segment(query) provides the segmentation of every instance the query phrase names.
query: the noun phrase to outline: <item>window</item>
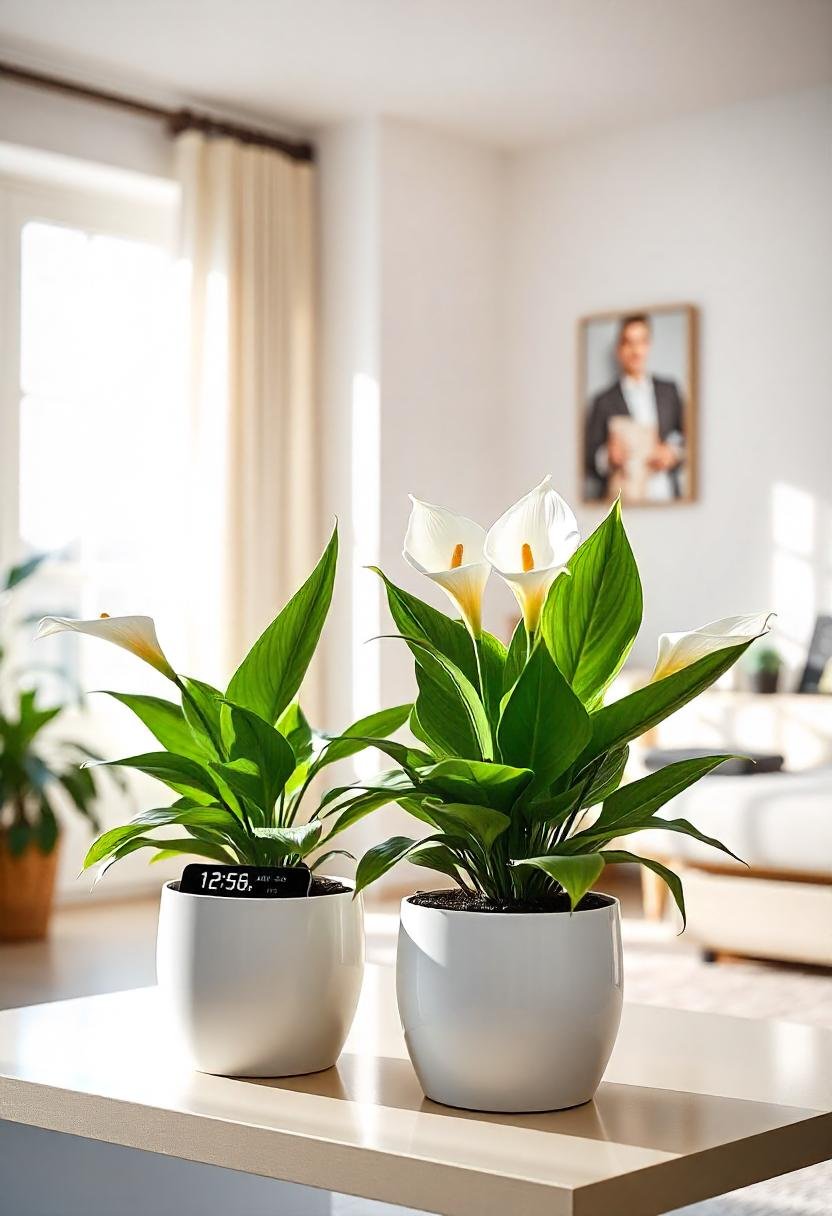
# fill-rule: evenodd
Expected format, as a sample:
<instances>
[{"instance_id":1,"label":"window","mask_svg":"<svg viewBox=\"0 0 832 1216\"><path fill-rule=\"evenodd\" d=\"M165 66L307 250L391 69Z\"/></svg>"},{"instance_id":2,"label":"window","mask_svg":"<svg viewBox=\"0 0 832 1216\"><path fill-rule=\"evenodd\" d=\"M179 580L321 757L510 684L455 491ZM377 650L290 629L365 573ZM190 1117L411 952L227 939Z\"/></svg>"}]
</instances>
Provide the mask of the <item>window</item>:
<instances>
[{"instance_id":1,"label":"window","mask_svg":"<svg viewBox=\"0 0 832 1216\"><path fill-rule=\"evenodd\" d=\"M183 516L188 436L183 390L181 302L171 238L177 198L172 186L118 173L67 182L59 173L47 181L3 173L0 156L0 222L2 226L2 374L0 408L0 558L4 565L38 551L52 555L21 595L18 610L29 622L46 613L79 617L144 611L159 618L163 645L183 655L187 625L179 605L183 571L176 529ZM15 634L15 663L35 675L44 703L66 698L69 688L125 688L161 692L156 674L120 650L62 634L31 647L32 626ZM89 698L85 714L71 715L66 728L117 755L147 748L147 736L128 721L126 711L99 704L104 698ZM68 869L75 869L86 842L78 824L70 832ZM103 817L113 821L126 812L113 791Z\"/></svg>"}]
</instances>

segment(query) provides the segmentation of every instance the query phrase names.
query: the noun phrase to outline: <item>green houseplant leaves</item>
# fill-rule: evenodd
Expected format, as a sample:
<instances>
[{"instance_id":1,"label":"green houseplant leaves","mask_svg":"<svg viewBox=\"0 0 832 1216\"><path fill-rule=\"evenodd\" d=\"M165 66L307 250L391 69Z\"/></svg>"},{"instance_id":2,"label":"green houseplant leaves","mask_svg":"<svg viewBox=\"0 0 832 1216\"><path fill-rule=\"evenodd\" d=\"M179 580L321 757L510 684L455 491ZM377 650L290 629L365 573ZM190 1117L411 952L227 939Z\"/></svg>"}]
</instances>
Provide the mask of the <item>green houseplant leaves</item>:
<instances>
[{"instance_id":1,"label":"green houseplant leaves","mask_svg":"<svg viewBox=\"0 0 832 1216\"><path fill-rule=\"evenodd\" d=\"M731 666L766 625L749 634L733 624L726 634L685 635L677 660L672 637L663 642L665 659L652 682L605 706L603 696L622 668L642 622L642 588L618 501L597 529L570 555L566 573L553 577L535 629L534 600L524 600L524 616L507 649L477 627L479 611L465 607L465 621L452 619L391 582L381 571L392 618L413 653L419 694L409 723L427 755L387 753L401 766L401 782L389 779L375 790L342 788L335 794L340 822L352 822L391 800L416 819L427 836L398 836L373 846L357 866L357 890L365 887L405 858L446 875L473 897L504 906L563 893L575 908L610 864L644 864L664 879L684 916L684 901L678 876L654 859L617 847L620 838L656 828L686 835L732 855L726 846L664 810L674 797L716 769L727 757L720 755L682 762L623 785L631 742L703 691ZM505 559L508 570L535 571L533 545L523 544L523 552ZM568 512L542 501L528 526L539 529L541 519L568 519ZM443 537L452 536L454 515L427 507ZM505 574L521 598L525 574ZM538 552L549 543L536 536Z\"/></svg>"},{"instance_id":2,"label":"green houseplant leaves","mask_svg":"<svg viewBox=\"0 0 832 1216\"><path fill-rule=\"evenodd\" d=\"M108 694L134 712L164 749L99 764L143 772L180 796L173 805L139 813L131 822L101 834L88 851L84 867L101 866L100 874L116 861L140 849L155 850L152 860L192 855L225 862L319 866L325 859L346 851L326 847L357 813L326 815L327 803L322 801L308 817L302 819L303 802L316 776L327 766L344 761L369 746L394 748L386 737L405 724L413 707L409 704L380 711L355 722L341 735L326 735L313 730L295 699L318 642L331 602L338 548L336 529L311 575L258 639L233 676L225 693L195 678L178 675L161 655L150 618L123 618L101 622L67 622L64 626L103 637L112 625L113 639L123 646L127 621L130 625L128 649L146 658L145 641L152 636L154 665L177 686L181 704L153 696L118 693ZM394 754L407 757L407 747ZM80 775L90 782L86 769Z\"/></svg>"}]
</instances>

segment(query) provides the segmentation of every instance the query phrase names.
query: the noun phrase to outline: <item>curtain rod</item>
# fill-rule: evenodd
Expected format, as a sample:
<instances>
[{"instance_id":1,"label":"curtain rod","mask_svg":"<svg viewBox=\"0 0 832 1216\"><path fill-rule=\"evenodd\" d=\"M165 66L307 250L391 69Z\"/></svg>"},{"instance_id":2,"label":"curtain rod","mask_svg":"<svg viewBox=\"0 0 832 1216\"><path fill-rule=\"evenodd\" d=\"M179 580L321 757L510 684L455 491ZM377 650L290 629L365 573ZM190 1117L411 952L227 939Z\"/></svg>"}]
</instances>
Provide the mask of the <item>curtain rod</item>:
<instances>
[{"instance_id":1,"label":"curtain rod","mask_svg":"<svg viewBox=\"0 0 832 1216\"><path fill-rule=\"evenodd\" d=\"M314 146L307 142L294 142L277 136L194 112L186 108L175 110L88 86L83 86L62 78L27 70L5 62L0 62L0 76L22 84L57 92L121 109L162 121L173 136L187 130L198 130L208 135L230 137L244 143L273 149L295 160L308 162L314 160Z\"/></svg>"}]
</instances>

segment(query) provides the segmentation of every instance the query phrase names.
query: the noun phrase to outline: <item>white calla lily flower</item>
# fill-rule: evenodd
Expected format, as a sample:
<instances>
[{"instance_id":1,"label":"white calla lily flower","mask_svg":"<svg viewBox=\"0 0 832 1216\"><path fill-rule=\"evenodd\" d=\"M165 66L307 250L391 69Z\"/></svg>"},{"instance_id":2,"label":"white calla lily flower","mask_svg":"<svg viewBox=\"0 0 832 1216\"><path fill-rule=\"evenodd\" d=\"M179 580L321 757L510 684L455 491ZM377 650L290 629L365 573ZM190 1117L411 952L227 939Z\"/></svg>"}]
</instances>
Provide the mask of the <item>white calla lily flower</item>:
<instances>
[{"instance_id":1,"label":"white calla lily flower","mask_svg":"<svg viewBox=\"0 0 832 1216\"><path fill-rule=\"evenodd\" d=\"M486 530L474 521L438 506L423 502L411 495L412 507L404 543L403 555L408 564L441 587L460 611L473 638L479 639L482 629L482 599L491 568L482 554Z\"/></svg>"},{"instance_id":2,"label":"white calla lily flower","mask_svg":"<svg viewBox=\"0 0 832 1216\"><path fill-rule=\"evenodd\" d=\"M159 644L153 619L148 616L135 615L111 617L103 613L99 619L83 620L50 616L42 619L35 636L39 639L64 631L77 632L104 639L129 651L149 664L168 678L175 681L176 675Z\"/></svg>"},{"instance_id":3,"label":"white calla lily flower","mask_svg":"<svg viewBox=\"0 0 832 1216\"><path fill-rule=\"evenodd\" d=\"M709 655L723 649L751 641L769 631L770 612L725 618L712 622L692 631L660 635L657 660L649 683L663 679Z\"/></svg>"},{"instance_id":4,"label":"white calla lily flower","mask_svg":"<svg viewBox=\"0 0 832 1216\"><path fill-rule=\"evenodd\" d=\"M567 571L567 562L579 544L580 538L576 519L570 507L551 486L551 477L547 476L541 483L506 511L488 531L484 548L485 558L511 588L520 606L528 633L534 634L549 589L558 575Z\"/></svg>"}]
</instances>

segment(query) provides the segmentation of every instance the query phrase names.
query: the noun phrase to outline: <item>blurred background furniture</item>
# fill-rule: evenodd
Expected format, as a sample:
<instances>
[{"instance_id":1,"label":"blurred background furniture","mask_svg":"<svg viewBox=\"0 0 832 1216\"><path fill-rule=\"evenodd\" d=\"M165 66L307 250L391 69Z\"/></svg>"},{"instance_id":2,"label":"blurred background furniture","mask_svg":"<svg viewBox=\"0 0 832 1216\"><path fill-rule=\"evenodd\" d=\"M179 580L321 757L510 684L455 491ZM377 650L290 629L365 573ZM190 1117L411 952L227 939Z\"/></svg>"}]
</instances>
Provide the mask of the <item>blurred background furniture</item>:
<instances>
[{"instance_id":1,"label":"blurred background furniture","mask_svg":"<svg viewBox=\"0 0 832 1216\"><path fill-rule=\"evenodd\" d=\"M685 880L689 935L711 956L722 953L832 966L832 698L787 693L769 696L714 690L644 741L651 746L680 747L686 744L733 752L769 747L784 756L783 771L742 776L713 774L663 808L666 817L692 819L704 833L721 838L747 865L743 866L675 833L651 833L639 838L640 848L671 865ZM644 913L656 920L666 912L665 888L649 872L643 879Z\"/></svg>"}]
</instances>

